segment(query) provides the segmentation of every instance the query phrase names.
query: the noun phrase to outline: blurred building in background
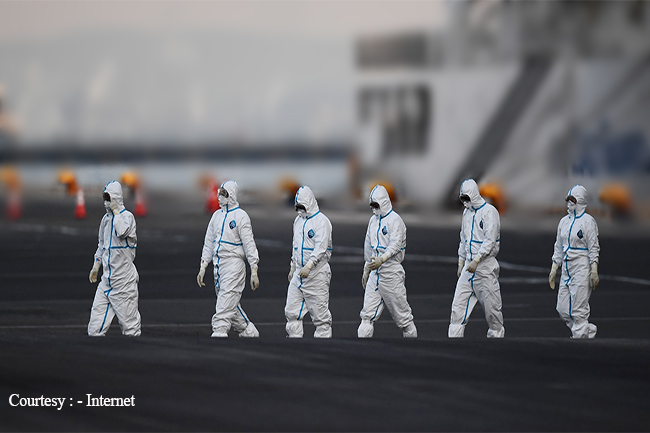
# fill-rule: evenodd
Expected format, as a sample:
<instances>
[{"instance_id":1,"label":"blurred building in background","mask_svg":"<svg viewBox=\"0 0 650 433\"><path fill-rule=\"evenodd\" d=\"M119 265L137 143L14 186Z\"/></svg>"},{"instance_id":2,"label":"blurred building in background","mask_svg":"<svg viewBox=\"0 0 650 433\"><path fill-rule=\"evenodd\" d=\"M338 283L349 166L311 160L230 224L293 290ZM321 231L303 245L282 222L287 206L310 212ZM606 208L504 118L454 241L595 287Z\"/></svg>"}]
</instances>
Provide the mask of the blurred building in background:
<instances>
[{"instance_id":1,"label":"blurred building in background","mask_svg":"<svg viewBox=\"0 0 650 433\"><path fill-rule=\"evenodd\" d=\"M595 204L600 196L604 207L623 202L628 210L647 202L650 155L648 118L650 104L650 3L642 1L482 1L380 2L116 2L1 2L0 10L0 82L5 90L0 113L13 113L21 130L0 127L0 165L18 167L26 186L43 187L56 184L56 175L62 167L74 169L81 186L95 188L131 169L137 171L147 188L179 193L194 189L203 175L216 179L237 178L243 190L265 193L288 184L310 184L319 195L361 198L368 183L379 180L391 183L398 201L424 207L458 206L457 190L463 178L474 177L512 210L562 208L562 196L575 182L586 185Z\"/></svg>"},{"instance_id":2,"label":"blurred building in background","mask_svg":"<svg viewBox=\"0 0 650 433\"><path fill-rule=\"evenodd\" d=\"M357 101L359 124L358 149L362 177L388 173L412 201L441 205L456 203L460 183L467 177L500 185L511 207L537 209L562 206L562 198L571 184L582 183L591 191L593 205L597 203L598 191L615 181L622 181L640 203L644 202L650 171L650 126L645 120L650 114L650 2L568 2L460 1L447 3L447 24L437 31L371 35L359 38L356 47L356 62L359 73Z\"/></svg>"},{"instance_id":3,"label":"blurred building in background","mask_svg":"<svg viewBox=\"0 0 650 433\"><path fill-rule=\"evenodd\" d=\"M6 155L15 147L18 128L14 118L5 107L5 99L4 89L0 81L0 150Z\"/></svg>"}]
</instances>

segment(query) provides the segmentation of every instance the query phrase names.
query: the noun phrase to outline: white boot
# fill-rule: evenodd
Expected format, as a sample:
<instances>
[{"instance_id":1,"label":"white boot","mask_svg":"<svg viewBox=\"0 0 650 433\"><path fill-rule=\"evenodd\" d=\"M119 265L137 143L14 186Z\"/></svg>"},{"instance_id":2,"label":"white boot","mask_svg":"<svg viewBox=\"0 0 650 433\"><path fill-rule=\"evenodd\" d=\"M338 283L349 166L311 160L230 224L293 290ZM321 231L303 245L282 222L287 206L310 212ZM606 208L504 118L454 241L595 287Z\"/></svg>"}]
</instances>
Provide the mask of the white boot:
<instances>
[{"instance_id":1,"label":"white boot","mask_svg":"<svg viewBox=\"0 0 650 433\"><path fill-rule=\"evenodd\" d=\"M489 329L487 333L487 338L504 338L505 334L505 329L506 328L502 327L501 328L497 330Z\"/></svg>"},{"instance_id":2,"label":"white boot","mask_svg":"<svg viewBox=\"0 0 650 433\"><path fill-rule=\"evenodd\" d=\"M449 326L448 333L448 337L451 338L463 338L464 336L464 331L465 327L464 325L450 324Z\"/></svg>"},{"instance_id":3,"label":"white boot","mask_svg":"<svg viewBox=\"0 0 650 433\"><path fill-rule=\"evenodd\" d=\"M589 326L588 333L588 338L592 339L595 338L597 331L597 327L595 324L589 323L588 328Z\"/></svg>"},{"instance_id":4,"label":"white boot","mask_svg":"<svg viewBox=\"0 0 650 433\"><path fill-rule=\"evenodd\" d=\"M288 321L285 327L287 334L287 338L302 338L304 332L302 320L291 320L293 321Z\"/></svg>"},{"instance_id":5,"label":"white boot","mask_svg":"<svg viewBox=\"0 0 650 433\"><path fill-rule=\"evenodd\" d=\"M317 327L316 328L314 333L314 337L317 338L332 338L332 327L328 324L324 324Z\"/></svg>"},{"instance_id":6,"label":"white boot","mask_svg":"<svg viewBox=\"0 0 650 433\"><path fill-rule=\"evenodd\" d=\"M404 328L402 328L404 338L417 338L417 329L413 322L412 322Z\"/></svg>"},{"instance_id":7,"label":"white boot","mask_svg":"<svg viewBox=\"0 0 650 433\"><path fill-rule=\"evenodd\" d=\"M239 337L251 338L255 338L259 337L259 332L253 323L249 321L249 322L245 330L239 333Z\"/></svg>"},{"instance_id":8,"label":"white boot","mask_svg":"<svg viewBox=\"0 0 650 433\"><path fill-rule=\"evenodd\" d=\"M224 330L220 329L218 330L214 330L211 336L211 337L218 338L226 338L228 337L228 333Z\"/></svg>"}]
</instances>

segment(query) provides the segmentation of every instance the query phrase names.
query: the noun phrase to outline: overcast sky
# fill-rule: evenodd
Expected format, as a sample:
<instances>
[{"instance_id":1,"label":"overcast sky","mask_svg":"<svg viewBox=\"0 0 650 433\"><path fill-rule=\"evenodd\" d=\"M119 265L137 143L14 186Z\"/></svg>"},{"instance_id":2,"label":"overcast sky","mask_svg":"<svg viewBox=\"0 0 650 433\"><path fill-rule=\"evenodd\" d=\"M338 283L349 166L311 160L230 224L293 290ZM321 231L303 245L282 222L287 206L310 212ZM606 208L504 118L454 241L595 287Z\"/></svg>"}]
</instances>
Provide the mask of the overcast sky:
<instances>
[{"instance_id":1,"label":"overcast sky","mask_svg":"<svg viewBox=\"0 0 650 433\"><path fill-rule=\"evenodd\" d=\"M147 30L157 29L178 30L208 28L226 30L235 30L250 33L280 33L318 38L346 38L363 33L435 28L444 22L444 0L342 1L277 0L257 1L246 0L228 1L124 1L120 0L102 1L19 0L13 1L1 0L0 5L0 41L37 38L45 38L62 34L102 29L116 30L121 28Z\"/></svg>"},{"instance_id":2,"label":"overcast sky","mask_svg":"<svg viewBox=\"0 0 650 433\"><path fill-rule=\"evenodd\" d=\"M28 143L73 139L88 143L112 141L203 143L236 139L256 143L292 140L322 142L350 139L354 133L356 90L355 86L354 46L357 36L419 30L430 31L443 24L445 5L442 1L156 1L0 1L0 81L4 85L9 106L21 125L21 138Z\"/></svg>"}]
</instances>

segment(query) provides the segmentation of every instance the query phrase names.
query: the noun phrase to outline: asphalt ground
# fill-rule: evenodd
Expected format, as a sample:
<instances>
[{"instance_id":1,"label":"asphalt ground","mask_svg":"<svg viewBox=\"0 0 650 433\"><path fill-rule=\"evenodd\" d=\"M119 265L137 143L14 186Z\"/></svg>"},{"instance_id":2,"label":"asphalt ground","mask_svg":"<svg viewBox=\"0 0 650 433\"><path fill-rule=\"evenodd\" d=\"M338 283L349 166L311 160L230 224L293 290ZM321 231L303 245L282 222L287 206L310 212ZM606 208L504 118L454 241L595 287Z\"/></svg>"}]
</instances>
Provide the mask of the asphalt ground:
<instances>
[{"instance_id":1,"label":"asphalt ground","mask_svg":"<svg viewBox=\"0 0 650 433\"><path fill-rule=\"evenodd\" d=\"M334 339L326 341L313 339L313 325L306 319L304 340L285 339L283 309L286 292L293 212L249 208L260 255L260 289L254 294L247 286L241 304L262 334L257 340L209 339L215 296L206 274L207 287L199 288L195 281L208 214L176 208L138 219L138 266L142 336L136 339L122 337L116 319L106 338L90 339L85 332L95 288L88 280L102 208L89 202L87 220L74 220L69 209L57 202L31 204L21 221L0 225L0 399L0 430L13 431L650 431L650 341L648 232L629 237L609 236L601 231L601 283L591 299L592 321L599 326L596 340L574 341L555 311L556 293L548 288L547 277L555 234L502 227L501 282L506 339L486 340L487 326L479 305L471 316L464 340L447 340L446 333L455 283L458 228L432 224L409 224L405 265L407 289L419 335L417 340L404 340L386 311L376 326L374 340L362 342L355 337L364 294L360 286L363 240L368 216L332 211L334 245L330 299ZM66 398L63 408L10 406L18 399L39 396ZM135 407L87 407L87 397L134 397Z\"/></svg>"}]
</instances>

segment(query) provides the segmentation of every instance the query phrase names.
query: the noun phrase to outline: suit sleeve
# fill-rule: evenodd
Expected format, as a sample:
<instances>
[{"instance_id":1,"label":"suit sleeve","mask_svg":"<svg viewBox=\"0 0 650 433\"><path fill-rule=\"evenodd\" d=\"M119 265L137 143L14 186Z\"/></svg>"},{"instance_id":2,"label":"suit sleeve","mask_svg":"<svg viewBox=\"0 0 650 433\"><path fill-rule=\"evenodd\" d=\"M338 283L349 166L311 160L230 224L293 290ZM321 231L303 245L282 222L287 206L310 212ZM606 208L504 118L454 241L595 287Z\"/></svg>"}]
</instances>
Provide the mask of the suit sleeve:
<instances>
[{"instance_id":1,"label":"suit sleeve","mask_svg":"<svg viewBox=\"0 0 650 433\"><path fill-rule=\"evenodd\" d=\"M389 235L389 241L388 245L384 254L387 254L389 258L392 257L401 251L402 247L406 247L406 226L401 218L396 217L393 223L393 227Z\"/></svg>"},{"instance_id":2,"label":"suit sleeve","mask_svg":"<svg viewBox=\"0 0 650 433\"><path fill-rule=\"evenodd\" d=\"M294 220L292 227L292 241L291 258L291 262L295 261L294 260L294 256L296 256L295 252L296 252L299 245L299 242L295 235L296 231L296 225L299 217L297 216ZM296 262L299 266L300 264L296 258Z\"/></svg>"},{"instance_id":3,"label":"suit sleeve","mask_svg":"<svg viewBox=\"0 0 650 433\"><path fill-rule=\"evenodd\" d=\"M115 232L116 236L122 239L126 237L134 237L136 225L135 219L131 213L126 211L121 212L113 217L113 228Z\"/></svg>"},{"instance_id":4,"label":"suit sleeve","mask_svg":"<svg viewBox=\"0 0 650 433\"><path fill-rule=\"evenodd\" d=\"M486 257L493 251L500 236L500 221L498 212L494 207L489 207L489 209L486 213L486 218L483 219L484 224L483 231L484 238L480 248L477 254L482 258Z\"/></svg>"},{"instance_id":5,"label":"suit sleeve","mask_svg":"<svg viewBox=\"0 0 650 433\"><path fill-rule=\"evenodd\" d=\"M596 222L592 219L590 223L590 226L587 232L587 242L589 262L590 264L595 262L598 263L599 261L599 255L600 249L598 235L598 227Z\"/></svg>"},{"instance_id":6,"label":"suit sleeve","mask_svg":"<svg viewBox=\"0 0 650 433\"><path fill-rule=\"evenodd\" d=\"M257 266L259 262L259 256L254 239L250 218L247 213L242 211L243 215L239 231L240 238L248 261L251 268Z\"/></svg>"},{"instance_id":7,"label":"suit sleeve","mask_svg":"<svg viewBox=\"0 0 650 433\"><path fill-rule=\"evenodd\" d=\"M371 223L369 221L368 227L366 233L364 244L364 259L366 263L370 262L371 257L373 257L373 252L371 244L370 231L370 227Z\"/></svg>"},{"instance_id":8,"label":"suit sleeve","mask_svg":"<svg viewBox=\"0 0 650 433\"><path fill-rule=\"evenodd\" d=\"M556 236L556 240L554 246L554 251L552 259L553 262L559 265L561 264L563 253L561 235L561 228L563 220L562 219L558 225L558 227Z\"/></svg>"},{"instance_id":9,"label":"suit sleeve","mask_svg":"<svg viewBox=\"0 0 650 433\"><path fill-rule=\"evenodd\" d=\"M95 253L94 258L95 261L99 261L101 264L103 255L104 249L104 241L103 236L104 230L104 226L106 222L106 218L102 218L101 222L100 223L98 235L98 247Z\"/></svg>"},{"instance_id":10,"label":"suit sleeve","mask_svg":"<svg viewBox=\"0 0 650 433\"><path fill-rule=\"evenodd\" d=\"M464 210L461 222L460 239L458 251L458 255L460 259L465 260L467 255L466 246L466 241L464 233L465 215L466 210L465 212Z\"/></svg>"},{"instance_id":11,"label":"suit sleeve","mask_svg":"<svg viewBox=\"0 0 650 433\"><path fill-rule=\"evenodd\" d=\"M319 223L319 227L315 230L314 243L314 249L309 259L314 265L320 262L326 255L330 244L331 234L332 231L330 222L323 217Z\"/></svg>"},{"instance_id":12,"label":"suit sleeve","mask_svg":"<svg viewBox=\"0 0 650 433\"><path fill-rule=\"evenodd\" d=\"M206 232L201 258L201 263L208 263L211 261L214 247L214 242L216 238L216 234L214 229L214 225L216 220L216 211L212 217L208 225Z\"/></svg>"}]
</instances>

